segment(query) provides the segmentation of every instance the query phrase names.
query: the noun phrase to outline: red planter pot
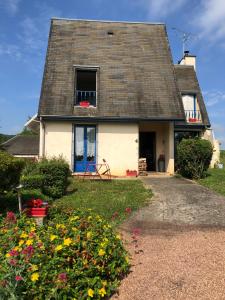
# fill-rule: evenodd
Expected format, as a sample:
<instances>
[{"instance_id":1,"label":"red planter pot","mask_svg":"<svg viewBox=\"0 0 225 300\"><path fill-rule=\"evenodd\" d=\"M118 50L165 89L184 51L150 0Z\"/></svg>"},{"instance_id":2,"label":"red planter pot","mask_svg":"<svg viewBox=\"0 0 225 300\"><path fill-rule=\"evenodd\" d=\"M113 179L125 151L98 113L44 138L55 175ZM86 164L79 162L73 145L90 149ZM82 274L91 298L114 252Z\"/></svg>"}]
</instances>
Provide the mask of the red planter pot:
<instances>
[{"instance_id":1,"label":"red planter pot","mask_svg":"<svg viewBox=\"0 0 225 300\"><path fill-rule=\"evenodd\" d=\"M47 207L43 207L45 208L29 208L27 211L28 216L37 217L45 217L47 214Z\"/></svg>"},{"instance_id":2,"label":"red planter pot","mask_svg":"<svg viewBox=\"0 0 225 300\"><path fill-rule=\"evenodd\" d=\"M136 170L126 170L126 176L135 177L139 176L138 175Z\"/></svg>"}]
</instances>

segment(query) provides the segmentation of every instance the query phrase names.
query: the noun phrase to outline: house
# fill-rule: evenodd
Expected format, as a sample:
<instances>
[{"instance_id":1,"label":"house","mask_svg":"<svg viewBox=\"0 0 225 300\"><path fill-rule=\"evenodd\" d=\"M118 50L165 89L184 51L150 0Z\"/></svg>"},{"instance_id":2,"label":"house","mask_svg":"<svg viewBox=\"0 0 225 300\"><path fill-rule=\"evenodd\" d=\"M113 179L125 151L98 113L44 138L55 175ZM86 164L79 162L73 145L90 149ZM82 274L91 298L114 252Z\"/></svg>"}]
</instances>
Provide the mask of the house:
<instances>
[{"instance_id":1,"label":"house","mask_svg":"<svg viewBox=\"0 0 225 300\"><path fill-rule=\"evenodd\" d=\"M159 171L158 158L163 159L165 172L174 174L174 136L178 137L183 134L204 136L210 128L210 123L195 71L195 57L187 52L177 66L173 63L165 25L156 23L98 21L61 19L53 18L51 22L47 53L37 119L40 121L40 140L39 157L48 157L62 155L69 163L73 172L84 172L88 163L99 163L106 159L114 175L125 175L127 170L138 170L138 163L140 158L147 158L147 171Z\"/></svg>"},{"instance_id":2,"label":"house","mask_svg":"<svg viewBox=\"0 0 225 300\"><path fill-rule=\"evenodd\" d=\"M27 159L34 160L38 159L39 153L39 136L37 135L16 135L10 139L5 142L1 144L1 148L6 151L13 156Z\"/></svg>"}]
</instances>

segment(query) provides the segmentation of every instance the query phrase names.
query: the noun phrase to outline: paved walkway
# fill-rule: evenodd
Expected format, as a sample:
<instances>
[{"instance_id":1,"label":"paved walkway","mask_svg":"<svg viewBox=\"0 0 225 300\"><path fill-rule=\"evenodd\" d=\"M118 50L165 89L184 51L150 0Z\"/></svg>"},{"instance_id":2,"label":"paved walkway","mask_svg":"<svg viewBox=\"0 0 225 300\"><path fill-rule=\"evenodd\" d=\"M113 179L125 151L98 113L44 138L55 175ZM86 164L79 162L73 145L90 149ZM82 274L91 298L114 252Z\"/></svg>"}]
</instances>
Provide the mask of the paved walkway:
<instances>
[{"instance_id":1,"label":"paved walkway","mask_svg":"<svg viewBox=\"0 0 225 300\"><path fill-rule=\"evenodd\" d=\"M142 209L132 217L122 227L122 233L127 241L127 247L132 256L132 265L131 273L122 282L118 295L114 295L113 299L125 300L170 299L225 299L225 198L203 187L186 180L172 177L155 177L143 178L143 182L153 190L154 196L150 205ZM134 230L137 236L137 242L133 242L132 235Z\"/></svg>"}]
</instances>

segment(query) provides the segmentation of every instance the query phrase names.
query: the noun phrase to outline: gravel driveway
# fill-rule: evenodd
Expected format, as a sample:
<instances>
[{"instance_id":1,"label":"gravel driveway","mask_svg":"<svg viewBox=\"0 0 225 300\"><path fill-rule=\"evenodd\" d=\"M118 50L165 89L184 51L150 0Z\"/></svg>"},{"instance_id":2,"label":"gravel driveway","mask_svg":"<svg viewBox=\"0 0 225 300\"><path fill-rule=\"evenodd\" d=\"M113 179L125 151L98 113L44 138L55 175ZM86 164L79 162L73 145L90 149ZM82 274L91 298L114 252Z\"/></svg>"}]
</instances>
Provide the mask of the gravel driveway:
<instances>
[{"instance_id":1,"label":"gravel driveway","mask_svg":"<svg viewBox=\"0 0 225 300\"><path fill-rule=\"evenodd\" d=\"M172 177L153 177L143 178L143 182L153 190L154 196L151 204L134 215L122 226L121 230L124 238L127 242L127 247L132 257L131 261L132 265L131 272L122 282L118 292L112 299L126 300L166 299L225 299L225 198L203 187L186 180ZM134 230L137 242L132 236Z\"/></svg>"}]
</instances>

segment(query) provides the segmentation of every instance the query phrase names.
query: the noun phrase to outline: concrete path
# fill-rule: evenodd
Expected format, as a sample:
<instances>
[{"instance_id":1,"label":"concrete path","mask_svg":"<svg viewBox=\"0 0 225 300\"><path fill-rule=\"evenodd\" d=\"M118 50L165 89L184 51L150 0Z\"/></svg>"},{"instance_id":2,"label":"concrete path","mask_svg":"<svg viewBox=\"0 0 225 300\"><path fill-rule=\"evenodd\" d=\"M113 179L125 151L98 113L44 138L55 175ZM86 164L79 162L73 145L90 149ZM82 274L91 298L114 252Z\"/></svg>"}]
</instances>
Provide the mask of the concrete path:
<instances>
[{"instance_id":1,"label":"concrete path","mask_svg":"<svg viewBox=\"0 0 225 300\"><path fill-rule=\"evenodd\" d=\"M121 228L122 236L127 242L126 246L131 255L132 268L130 274L123 280L118 292L112 299L127 300L147 300L154 299L161 300L175 299L179 300L204 299L225 299L225 198L205 188L187 180L170 177L154 177L142 178L143 182L153 190L154 196L149 206L142 209L131 217Z\"/></svg>"}]
</instances>

